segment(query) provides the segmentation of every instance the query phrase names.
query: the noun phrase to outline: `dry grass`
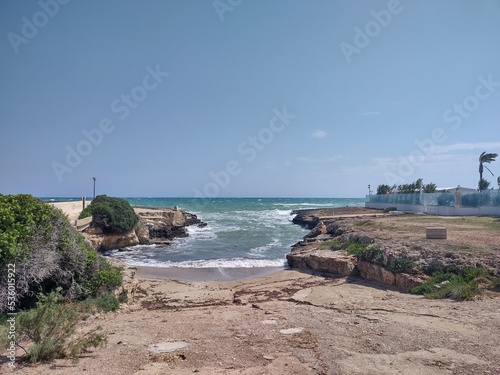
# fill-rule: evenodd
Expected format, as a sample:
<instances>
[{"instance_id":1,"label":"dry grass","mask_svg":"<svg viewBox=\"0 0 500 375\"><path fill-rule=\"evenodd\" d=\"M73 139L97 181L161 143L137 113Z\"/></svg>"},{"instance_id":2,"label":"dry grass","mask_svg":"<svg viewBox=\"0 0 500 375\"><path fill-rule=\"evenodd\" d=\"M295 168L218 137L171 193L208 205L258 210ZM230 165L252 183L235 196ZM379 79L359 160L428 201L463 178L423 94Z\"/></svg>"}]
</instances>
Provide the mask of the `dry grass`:
<instances>
[{"instance_id":1,"label":"dry grass","mask_svg":"<svg viewBox=\"0 0 500 375\"><path fill-rule=\"evenodd\" d=\"M411 242L414 246L438 250L458 252L467 251L496 254L500 253L500 218L494 217L442 217L412 214L397 216L388 216L372 218L362 217L352 219L352 224L359 230L375 238L383 240L395 240ZM439 226L447 228L447 240L426 239L426 227Z\"/></svg>"}]
</instances>

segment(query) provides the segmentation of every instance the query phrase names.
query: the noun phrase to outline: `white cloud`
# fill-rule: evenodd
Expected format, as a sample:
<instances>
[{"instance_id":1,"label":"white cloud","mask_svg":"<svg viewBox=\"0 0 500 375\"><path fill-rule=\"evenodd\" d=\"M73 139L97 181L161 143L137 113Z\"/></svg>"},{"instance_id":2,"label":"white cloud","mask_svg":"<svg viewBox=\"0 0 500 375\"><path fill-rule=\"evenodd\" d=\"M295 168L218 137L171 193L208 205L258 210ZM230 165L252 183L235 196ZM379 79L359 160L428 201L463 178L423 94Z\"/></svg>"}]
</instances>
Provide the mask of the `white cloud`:
<instances>
[{"instance_id":1,"label":"white cloud","mask_svg":"<svg viewBox=\"0 0 500 375\"><path fill-rule=\"evenodd\" d=\"M330 163L337 162L339 158L340 160L342 157L342 155L338 155L333 157L327 158L319 158L301 157L297 157L297 160L304 163Z\"/></svg>"},{"instance_id":2,"label":"white cloud","mask_svg":"<svg viewBox=\"0 0 500 375\"><path fill-rule=\"evenodd\" d=\"M367 116L376 116L381 114L380 112L374 111L367 111L369 112L365 112L361 114L366 117Z\"/></svg>"},{"instance_id":3,"label":"white cloud","mask_svg":"<svg viewBox=\"0 0 500 375\"><path fill-rule=\"evenodd\" d=\"M314 138L315 138L319 139L324 138L329 134L325 131L319 129L310 134Z\"/></svg>"},{"instance_id":4,"label":"white cloud","mask_svg":"<svg viewBox=\"0 0 500 375\"><path fill-rule=\"evenodd\" d=\"M446 153L454 151L471 151L476 150L487 151L500 150L500 142L482 142L480 143L460 143L448 145L436 145L432 152L437 153Z\"/></svg>"}]
</instances>

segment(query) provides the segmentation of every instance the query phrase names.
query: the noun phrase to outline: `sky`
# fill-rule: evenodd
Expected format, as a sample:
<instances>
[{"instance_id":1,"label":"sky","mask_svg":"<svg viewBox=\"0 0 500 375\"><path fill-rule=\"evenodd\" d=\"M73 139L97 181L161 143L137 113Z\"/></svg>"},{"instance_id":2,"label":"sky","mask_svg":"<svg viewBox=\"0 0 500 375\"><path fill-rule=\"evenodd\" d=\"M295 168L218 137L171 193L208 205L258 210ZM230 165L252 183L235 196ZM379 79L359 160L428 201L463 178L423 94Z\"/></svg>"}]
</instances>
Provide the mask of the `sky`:
<instances>
[{"instance_id":1,"label":"sky","mask_svg":"<svg viewBox=\"0 0 500 375\"><path fill-rule=\"evenodd\" d=\"M92 196L96 176L96 193L122 197L363 197L380 184L406 184L418 179L444 187L458 186L478 187L478 157L483 151L500 153L500 2L496 0L345 1L335 0L230 0L99 1L53 0L28 1L6 0L0 3L0 194L28 193L40 197ZM495 176L486 171L484 176L497 188L500 159L488 165Z\"/></svg>"}]
</instances>

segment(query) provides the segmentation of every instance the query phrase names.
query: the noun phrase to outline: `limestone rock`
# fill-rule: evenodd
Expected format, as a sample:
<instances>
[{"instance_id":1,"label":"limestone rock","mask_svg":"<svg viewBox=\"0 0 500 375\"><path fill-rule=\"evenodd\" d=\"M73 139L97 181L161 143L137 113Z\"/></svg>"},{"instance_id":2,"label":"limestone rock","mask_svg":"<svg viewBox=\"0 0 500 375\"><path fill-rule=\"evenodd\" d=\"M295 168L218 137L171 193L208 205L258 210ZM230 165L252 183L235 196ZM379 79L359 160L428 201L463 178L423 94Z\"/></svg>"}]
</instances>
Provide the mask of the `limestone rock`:
<instances>
[{"instance_id":1,"label":"limestone rock","mask_svg":"<svg viewBox=\"0 0 500 375\"><path fill-rule=\"evenodd\" d=\"M359 271L361 277L367 280L374 281L382 283L389 285L396 285L396 274L390 271L379 265L369 262L363 260L359 260L357 264Z\"/></svg>"},{"instance_id":2,"label":"limestone rock","mask_svg":"<svg viewBox=\"0 0 500 375\"><path fill-rule=\"evenodd\" d=\"M313 215L310 215L306 213L300 213L295 216L292 220L293 223L307 228L310 229L314 228L318 223L320 221L318 217ZM292 210L292 214L296 213Z\"/></svg>"},{"instance_id":3,"label":"limestone rock","mask_svg":"<svg viewBox=\"0 0 500 375\"><path fill-rule=\"evenodd\" d=\"M139 240L134 230L132 230L122 234L105 234L90 230L89 232L85 232L84 234L87 240L91 243L93 248L100 251L115 249L126 248L124 247L134 246L139 244Z\"/></svg>"},{"instance_id":4,"label":"limestone rock","mask_svg":"<svg viewBox=\"0 0 500 375\"><path fill-rule=\"evenodd\" d=\"M138 238L139 242L139 244L143 245L147 245L151 243L150 241L149 230L147 226L143 224L143 223L140 219L139 222L136 227L135 232Z\"/></svg>"},{"instance_id":5,"label":"limestone rock","mask_svg":"<svg viewBox=\"0 0 500 375\"><path fill-rule=\"evenodd\" d=\"M408 292L415 287L421 285L426 280L421 276L416 276L403 273L397 273L396 276L395 284L404 292Z\"/></svg>"},{"instance_id":6,"label":"limestone rock","mask_svg":"<svg viewBox=\"0 0 500 375\"><path fill-rule=\"evenodd\" d=\"M297 248L287 255L288 264L293 268L311 269L317 271L330 273L345 276L353 276L359 274L356 265L356 257L349 255L342 251L320 250L315 250L311 251L308 249L301 250L301 248Z\"/></svg>"},{"instance_id":7,"label":"limestone rock","mask_svg":"<svg viewBox=\"0 0 500 375\"><path fill-rule=\"evenodd\" d=\"M309 238L314 238L316 237L327 233L327 229L326 225L322 222L321 221L316 224L316 225L304 238L304 239Z\"/></svg>"},{"instance_id":8,"label":"limestone rock","mask_svg":"<svg viewBox=\"0 0 500 375\"><path fill-rule=\"evenodd\" d=\"M92 226L86 229L83 233L86 239L91 242L92 246L97 250L107 250L124 248L141 244L169 244L173 238L188 236L186 226L196 224L204 224L194 215L180 210L139 208L141 209L135 209L139 216L139 220L133 229L125 233L104 233L101 228Z\"/></svg>"}]
</instances>

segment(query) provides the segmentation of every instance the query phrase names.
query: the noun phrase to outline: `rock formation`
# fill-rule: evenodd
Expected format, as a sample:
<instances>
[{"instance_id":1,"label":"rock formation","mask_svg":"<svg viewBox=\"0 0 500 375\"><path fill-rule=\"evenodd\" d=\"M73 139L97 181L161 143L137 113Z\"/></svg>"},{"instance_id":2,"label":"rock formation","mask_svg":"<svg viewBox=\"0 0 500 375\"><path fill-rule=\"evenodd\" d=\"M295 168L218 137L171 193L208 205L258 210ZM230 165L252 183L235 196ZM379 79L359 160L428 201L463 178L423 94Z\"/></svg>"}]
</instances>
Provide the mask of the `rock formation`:
<instances>
[{"instance_id":1,"label":"rock formation","mask_svg":"<svg viewBox=\"0 0 500 375\"><path fill-rule=\"evenodd\" d=\"M95 249L100 250L122 249L128 247L140 244L169 244L175 238L188 236L186 227L190 225L205 225L195 215L183 211L172 209L134 208L135 212L139 215L139 220L133 229L125 233L113 234L103 233L102 229L92 225L83 232L84 237L89 241Z\"/></svg>"},{"instance_id":2,"label":"rock formation","mask_svg":"<svg viewBox=\"0 0 500 375\"><path fill-rule=\"evenodd\" d=\"M372 244L375 240L369 236L354 232L352 227L342 220L329 219L323 220L316 216L314 210L294 211L296 215L293 222L312 230L304 236L303 240L292 246L291 252L286 256L289 266L293 268L306 269L343 276L358 276L364 279L390 285L395 285L403 291L408 292L425 281L426 275L417 276L405 273L396 273L386 268L389 262L397 258L397 253L381 254L381 258L377 261L363 260L342 250L321 249L319 245L326 240L336 239L341 242L355 241L364 244Z\"/></svg>"}]
</instances>

